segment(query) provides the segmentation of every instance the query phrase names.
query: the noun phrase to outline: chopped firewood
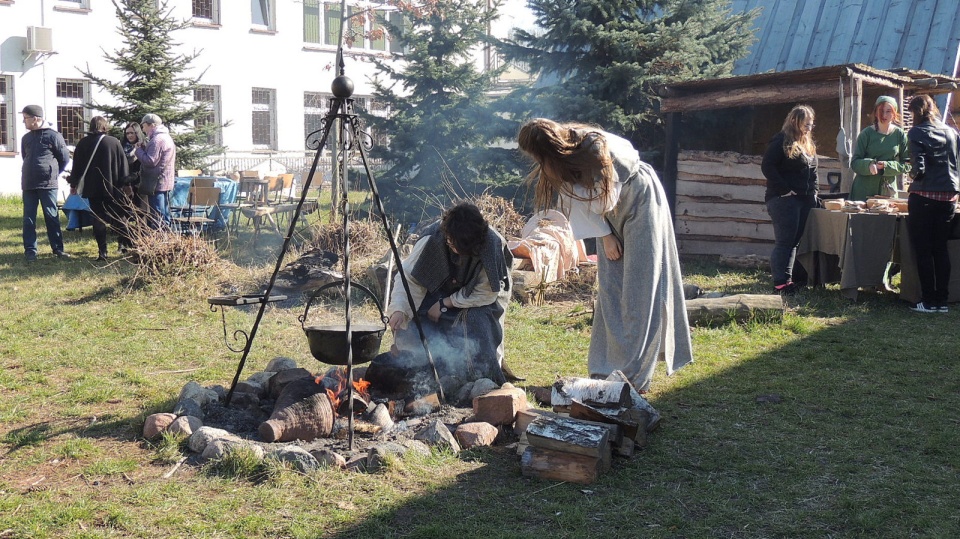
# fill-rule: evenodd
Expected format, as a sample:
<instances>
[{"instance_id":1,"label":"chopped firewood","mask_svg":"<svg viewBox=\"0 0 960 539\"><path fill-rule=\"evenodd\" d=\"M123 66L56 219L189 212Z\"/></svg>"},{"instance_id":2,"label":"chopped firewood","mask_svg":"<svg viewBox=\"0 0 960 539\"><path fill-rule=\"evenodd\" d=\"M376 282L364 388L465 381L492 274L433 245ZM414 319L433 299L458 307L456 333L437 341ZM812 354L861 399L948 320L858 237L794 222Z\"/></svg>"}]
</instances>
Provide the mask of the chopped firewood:
<instances>
[{"instance_id":1,"label":"chopped firewood","mask_svg":"<svg viewBox=\"0 0 960 539\"><path fill-rule=\"evenodd\" d=\"M375 406L369 415L370 422L381 427L385 430L389 430L394 426L394 422L388 410L388 406L381 403Z\"/></svg>"},{"instance_id":2,"label":"chopped firewood","mask_svg":"<svg viewBox=\"0 0 960 539\"><path fill-rule=\"evenodd\" d=\"M573 399L595 407L618 408L623 408L631 406L630 386L624 382L569 377L558 379L553 385L550 403L554 406L570 406Z\"/></svg>"},{"instance_id":3,"label":"chopped firewood","mask_svg":"<svg viewBox=\"0 0 960 539\"><path fill-rule=\"evenodd\" d=\"M533 477L549 480L588 484L596 481L600 473L601 463L600 458L548 449L531 445L526 448L521 458L521 471L524 476Z\"/></svg>"},{"instance_id":4,"label":"chopped firewood","mask_svg":"<svg viewBox=\"0 0 960 539\"><path fill-rule=\"evenodd\" d=\"M524 433L531 422L537 417L543 415L549 417L560 417L560 415L554 412L532 408L528 408L517 413L514 428L514 433L520 436Z\"/></svg>"},{"instance_id":5,"label":"chopped firewood","mask_svg":"<svg viewBox=\"0 0 960 539\"><path fill-rule=\"evenodd\" d=\"M572 418L581 419L603 423L608 423L620 426L624 436L630 439L635 439L640 426L634 421L620 419L620 415L629 409L609 410L603 410L591 407L574 399L571 405L570 415Z\"/></svg>"},{"instance_id":6,"label":"chopped firewood","mask_svg":"<svg viewBox=\"0 0 960 539\"><path fill-rule=\"evenodd\" d=\"M611 430L605 425L593 424L583 421L569 418L551 417L540 416L534 419L527 428L527 438L531 446L593 457L597 457L602 462L601 469L608 469L611 458L611 451L610 442Z\"/></svg>"}]
</instances>

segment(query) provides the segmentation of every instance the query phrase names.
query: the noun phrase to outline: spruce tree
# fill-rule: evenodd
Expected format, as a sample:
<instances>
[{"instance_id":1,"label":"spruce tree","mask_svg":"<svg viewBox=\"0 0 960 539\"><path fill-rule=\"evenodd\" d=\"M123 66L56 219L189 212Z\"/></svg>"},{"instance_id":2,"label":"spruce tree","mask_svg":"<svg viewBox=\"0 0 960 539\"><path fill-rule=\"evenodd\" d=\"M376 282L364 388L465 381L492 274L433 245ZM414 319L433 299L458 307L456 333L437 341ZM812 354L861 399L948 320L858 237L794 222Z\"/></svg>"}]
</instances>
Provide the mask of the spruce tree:
<instances>
[{"instance_id":1,"label":"spruce tree","mask_svg":"<svg viewBox=\"0 0 960 539\"><path fill-rule=\"evenodd\" d=\"M543 116L565 121L573 120L598 124L629 139L640 149L662 149L663 132L658 112L657 86L667 83L729 75L736 60L745 56L754 39L751 25L757 11L731 14L728 0L527 0L541 30L534 32L518 30L513 39L501 43L507 59L526 63L539 79L537 86L517 93L522 103L514 113L520 116Z\"/></svg>"},{"instance_id":2,"label":"spruce tree","mask_svg":"<svg viewBox=\"0 0 960 539\"><path fill-rule=\"evenodd\" d=\"M502 70L483 71L476 63L475 56L487 39L487 25L496 18L499 1L488 6L487 0L428 0L415 3L393 2L402 16L402 24L396 16L382 22L392 42L403 48L401 65L375 60L383 76L374 81L375 97L389 106L390 116L384 118L366 117L376 130L389 136L389 145L375 148L373 155L392 165L377 181L385 202L393 213L405 213L404 219L419 220L425 214L435 214L453 198L477 194L509 177L496 154L509 151L491 147L491 127L502 120L491 113L489 93Z\"/></svg>"},{"instance_id":3,"label":"spruce tree","mask_svg":"<svg viewBox=\"0 0 960 539\"><path fill-rule=\"evenodd\" d=\"M206 103L193 101L193 92L200 84L200 76L187 76L187 71L201 52L179 53L181 44L173 40L174 32L189 27L189 22L172 17L166 1L146 0L112 0L119 23L117 30L124 46L111 52L104 51L104 58L124 75L117 81L93 74L88 67L80 70L82 74L114 97L110 103L93 102L89 107L102 111L120 130L128 122L139 122L146 113L156 113L169 128L176 145L178 168L201 168L205 157L222 152L224 147L208 143L212 134L223 126L203 121L209 114Z\"/></svg>"}]
</instances>

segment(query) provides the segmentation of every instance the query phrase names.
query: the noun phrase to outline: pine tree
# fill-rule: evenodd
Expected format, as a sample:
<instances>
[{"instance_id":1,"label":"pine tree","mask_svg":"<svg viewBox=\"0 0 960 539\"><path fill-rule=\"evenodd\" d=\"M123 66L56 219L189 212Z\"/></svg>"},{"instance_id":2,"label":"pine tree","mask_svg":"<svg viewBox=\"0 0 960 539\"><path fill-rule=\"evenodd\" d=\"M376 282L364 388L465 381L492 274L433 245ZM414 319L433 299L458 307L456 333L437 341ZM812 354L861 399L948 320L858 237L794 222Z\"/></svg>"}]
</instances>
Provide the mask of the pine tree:
<instances>
[{"instance_id":1,"label":"pine tree","mask_svg":"<svg viewBox=\"0 0 960 539\"><path fill-rule=\"evenodd\" d=\"M375 61L384 78L375 80L375 97L389 107L390 114L387 118L366 117L376 131L389 135L389 145L375 148L373 155L392 165L378 183L385 201L393 213L406 212L409 219L420 219L422 210L431 215L447 204L449 198L477 194L491 185L504 182L505 173L496 154L508 151L490 147L490 128L501 119L491 114L488 94L500 74L499 70L482 71L475 62L475 55L487 38L487 26L497 15L498 1L488 8L486 0L428 0L412 3L401 0L393 3L403 17L402 23L395 17L383 22L392 42L404 47L403 64L398 67L381 60Z\"/></svg>"},{"instance_id":2,"label":"pine tree","mask_svg":"<svg viewBox=\"0 0 960 539\"><path fill-rule=\"evenodd\" d=\"M525 62L539 79L538 86L518 93L526 108L519 114L595 123L628 138L640 149L662 149L663 132L658 113L657 86L677 81L719 77L730 74L736 60L745 56L754 39L751 27L756 11L731 15L728 0L528 0L541 32L517 31L513 40L502 43L504 53L509 60Z\"/></svg>"},{"instance_id":3,"label":"pine tree","mask_svg":"<svg viewBox=\"0 0 960 539\"><path fill-rule=\"evenodd\" d=\"M92 103L89 107L102 111L120 130L128 122L139 122L146 113L156 113L169 128L177 148L178 168L201 168L205 157L222 152L224 147L209 143L213 134L223 126L206 121L209 114L206 103L193 101L193 91L200 86L201 75L195 77L185 74L201 52L177 53L181 44L173 40L172 33L189 26L189 22L175 19L171 14L166 1L146 0L112 0L119 23L117 30L124 44L120 49L104 53L104 58L125 76L119 82L93 74L88 67L81 73L114 97L111 103Z\"/></svg>"}]
</instances>

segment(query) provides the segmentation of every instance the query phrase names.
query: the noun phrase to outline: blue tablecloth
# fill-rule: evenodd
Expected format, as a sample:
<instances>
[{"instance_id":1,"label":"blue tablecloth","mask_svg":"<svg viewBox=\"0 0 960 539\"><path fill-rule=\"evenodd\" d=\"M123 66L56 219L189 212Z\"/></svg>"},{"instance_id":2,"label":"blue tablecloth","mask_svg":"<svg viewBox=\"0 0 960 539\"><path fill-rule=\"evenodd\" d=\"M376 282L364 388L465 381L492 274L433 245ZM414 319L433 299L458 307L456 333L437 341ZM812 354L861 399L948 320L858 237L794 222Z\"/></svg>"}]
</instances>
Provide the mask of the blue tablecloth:
<instances>
[{"instance_id":1,"label":"blue tablecloth","mask_svg":"<svg viewBox=\"0 0 960 539\"><path fill-rule=\"evenodd\" d=\"M182 206L186 206L192 178L176 178L174 188L170 194L170 207ZM217 177L215 180L215 187L220 188L220 204L231 204L235 202L238 192L239 183L223 177ZM226 228L229 218L230 210L217 207L212 210L210 217L216 220L215 229L221 230Z\"/></svg>"},{"instance_id":2,"label":"blue tablecloth","mask_svg":"<svg viewBox=\"0 0 960 539\"><path fill-rule=\"evenodd\" d=\"M92 226L93 220L93 216L88 201L76 194L70 194L67 198L62 207L63 211L67 215L68 221L66 228L68 230L73 230L82 229L82 227Z\"/></svg>"}]
</instances>

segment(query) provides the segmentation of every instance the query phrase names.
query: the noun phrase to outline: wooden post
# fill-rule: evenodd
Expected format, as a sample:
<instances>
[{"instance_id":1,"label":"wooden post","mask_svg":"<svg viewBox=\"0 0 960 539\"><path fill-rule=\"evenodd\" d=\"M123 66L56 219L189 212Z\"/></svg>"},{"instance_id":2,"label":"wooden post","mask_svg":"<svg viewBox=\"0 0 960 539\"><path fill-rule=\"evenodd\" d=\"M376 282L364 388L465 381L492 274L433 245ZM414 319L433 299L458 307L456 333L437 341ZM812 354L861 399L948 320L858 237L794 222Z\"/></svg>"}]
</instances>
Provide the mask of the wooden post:
<instances>
[{"instance_id":1,"label":"wooden post","mask_svg":"<svg viewBox=\"0 0 960 539\"><path fill-rule=\"evenodd\" d=\"M662 184L666 194L669 204L671 215L675 217L676 205L677 181L678 172L677 163L679 151L679 144L681 113L677 112L665 113L665 146Z\"/></svg>"}]
</instances>

